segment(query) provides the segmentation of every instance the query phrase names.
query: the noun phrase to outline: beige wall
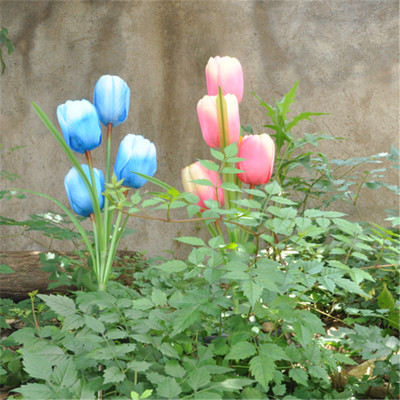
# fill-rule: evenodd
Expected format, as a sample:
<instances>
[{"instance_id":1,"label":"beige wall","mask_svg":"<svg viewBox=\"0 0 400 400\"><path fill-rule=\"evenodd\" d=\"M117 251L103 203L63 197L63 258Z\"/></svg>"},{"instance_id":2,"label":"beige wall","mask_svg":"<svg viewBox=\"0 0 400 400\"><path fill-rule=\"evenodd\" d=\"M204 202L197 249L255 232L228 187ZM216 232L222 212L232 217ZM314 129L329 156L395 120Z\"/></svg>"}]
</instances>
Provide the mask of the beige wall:
<instances>
[{"instance_id":1,"label":"beige wall","mask_svg":"<svg viewBox=\"0 0 400 400\"><path fill-rule=\"evenodd\" d=\"M397 0L291 0L287 1L227 0L47 1L1 0L0 21L18 47L11 56L4 55L7 66L5 74L1 76L1 142L5 148L18 145L28 146L3 159L2 167L21 176L18 186L47 193L67 204L62 180L71 166L33 110L31 101L38 103L58 127L55 108L69 99L92 99L94 85L102 74L120 75L131 87L131 105L128 120L114 131L114 151L127 132L145 135L157 145L158 167L157 177L181 188L180 169L199 158L208 157L208 149L202 138L196 114L196 103L206 92L204 68L209 56L222 55L236 56L241 62L244 70L246 92L240 107L242 125L250 124L260 133L265 122L263 111L248 90L254 91L269 103L274 98L279 99L296 81L300 81L295 111L319 111L332 113L304 126L309 132L322 131L349 139L344 142L324 144L321 148L336 159L368 155L389 150L391 144L399 145L399 4ZM188 235L194 228L139 221L130 221L141 232L123 244L131 250L147 250L154 255L165 249L177 249L171 239L181 231ZM57 209L54 205L36 196L28 199L0 203L2 215L22 219L33 213ZM384 190L368 193L361 207L364 218L377 220L383 217L383 208L398 208L397 200ZM1 250L33 250L41 247L27 239L19 240L2 238ZM102 166L103 151L103 147L94 151L95 165ZM397 176L392 173L391 180L396 184Z\"/></svg>"}]
</instances>

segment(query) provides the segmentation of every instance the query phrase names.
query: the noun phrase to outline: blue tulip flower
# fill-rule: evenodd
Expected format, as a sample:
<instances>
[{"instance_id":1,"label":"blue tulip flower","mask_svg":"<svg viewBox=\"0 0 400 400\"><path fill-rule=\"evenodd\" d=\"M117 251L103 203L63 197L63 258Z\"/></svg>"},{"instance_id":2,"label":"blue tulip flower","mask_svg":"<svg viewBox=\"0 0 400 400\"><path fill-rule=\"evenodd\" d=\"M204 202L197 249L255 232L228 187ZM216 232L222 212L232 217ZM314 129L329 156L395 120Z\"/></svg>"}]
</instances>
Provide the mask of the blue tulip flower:
<instances>
[{"instance_id":1,"label":"blue tulip flower","mask_svg":"<svg viewBox=\"0 0 400 400\"><path fill-rule=\"evenodd\" d=\"M140 188L148 181L133 172L138 172L149 176L153 176L157 169L156 150L155 145L147 139L140 135L129 134L121 141L117 155L114 170L118 180L124 179L123 185L133 188Z\"/></svg>"},{"instance_id":2,"label":"blue tulip flower","mask_svg":"<svg viewBox=\"0 0 400 400\"><path fill-rule=\"evenodd\" d=\"M93 101L98 113L101 123L106 126L110 123L115 127L124 122L128 116L130 100L130 89L123 79L117 76L103 75L98 81L95 86L94 93L94 99Z\"/></svg>"},{"instance_id":3,"label":"blue tulip flower","mask_svg":"<svg viewBox=\"0 0 400 400\"><path fill-rule=\"evenodd\" d=\"M79 153L83 153L94 149L100 145L102 136L100 121L95 106L86 100L68 101L64 104L58 106L57 111L57 117L63 133L65 141L71 149Z\"/></svg>"},{"instance_id":4,"label":"blue tulip flower","mask_svg":"<svg viewBox=\"0 0 400 400\"><path fill-rule=\"evenodd\" d=\"M72 208L76 213L87 218L93 211L93 206L87 189L83 181L75 167L73 167L64 178L64 183L67 195ZM104 206L104 196L101 194L104 192L105 184L105 179L102 171L94 168L93 169L100 209L102 210ZM81 165L91 184L92 182L89 167L87 164Z\"/></svg>"}]
</instances>

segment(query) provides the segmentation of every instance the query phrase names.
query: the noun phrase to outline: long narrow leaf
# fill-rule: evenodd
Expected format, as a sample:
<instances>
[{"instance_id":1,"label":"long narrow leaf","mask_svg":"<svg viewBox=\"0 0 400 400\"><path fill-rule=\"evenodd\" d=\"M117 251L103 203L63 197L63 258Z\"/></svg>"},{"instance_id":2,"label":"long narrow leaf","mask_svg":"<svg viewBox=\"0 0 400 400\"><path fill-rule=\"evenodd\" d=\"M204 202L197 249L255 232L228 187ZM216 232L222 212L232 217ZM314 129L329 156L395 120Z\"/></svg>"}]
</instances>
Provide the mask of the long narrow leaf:
<instances>
[{"instance_id":1,"label":"long narrow leaf","mask_svg":"<svg viewBox=\"0 0 400 400\"><path fill-rule=\"evenodd\" d=\"M152 183L167 190L173 189L174 188L170 185L155 178L138 172L130 171L130 172L134 173L139 176L146 179L147 180Z\"/></svg>"},{"instance_id":2,"label":"long narrow leaf","mask_svg":"<svg viewBox=\"0 0 400 400\"><path fill-rule=\"evenodd\" d=\"M97 221L101 221L101 215L100 208L98 202L97 193L94 193L94 189L85 173L84 172L79 162L74 153L67 144L64 139L62 135L58 131L51 121L47 116L40 108L37 104L33 102L32 104L41 119L50 132L60 145L62 149L78 172L84 183L87 189L92 202L93 206L94 213Z\"/></svg>"}]
</instances>

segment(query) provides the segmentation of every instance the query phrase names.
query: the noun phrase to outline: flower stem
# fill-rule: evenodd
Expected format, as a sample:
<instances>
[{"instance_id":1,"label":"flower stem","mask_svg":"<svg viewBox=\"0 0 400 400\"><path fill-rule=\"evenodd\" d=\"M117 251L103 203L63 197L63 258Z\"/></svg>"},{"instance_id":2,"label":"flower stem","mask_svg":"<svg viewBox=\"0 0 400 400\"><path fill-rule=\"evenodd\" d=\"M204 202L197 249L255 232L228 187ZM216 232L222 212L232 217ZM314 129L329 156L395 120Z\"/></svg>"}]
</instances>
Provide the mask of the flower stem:
<instances>
[{"instance_id":1,"label":"flower stem","mask_svg":"<svg viewBox=\"0 0 400 400\"><path fill-rule=\"evenodd\" d=\"M104 242L108 244L111 232L112 224L114 216L114 212L109 210L109 200L106 196L104 207L104 227L105 225L104 234ZM111 144L112 130L113 126L112 123L108 123L107 128L106 156L106 175L105 173L106 188L111 179L110 174L111 167L110 169L111 157Z\"/></svg>"},{"instance_id":2,"label":"flower stem","mask_svg":"<svg viewBox=\"0 0 400 400\"><path fill-rule=\"evenodd\" d=\"M101 217L101 212L99 203L98 198L98 193L94 174L93 165L92 159L90 151L85 151L85 155L87 159L89 167L91 184L94 194L92 202L94 214L90 216L93 224L93 230L95 241L96 257L96 261L94 264L95 272L98 280L99 288L102 282L103 282L101 277L106 259L107 239L103 235L103 225Z\"/></svg>"},{"instance_id":3,"label":"flower stem","mask_svg":"<svg viewBox=\"0 0 400 400\"><path fill-rule=\"evenodd\" d=\"M229 145L230 141L228 123L227 106L225 98L222 91L221 87L218 87L218 93L216 102L217 104L217 110L218 128L220 144L220 150L225 156L225 147ZM235 193L224 188L224 193L225 205L226 209L230 209L232 205L230 201L235 199L231 197ZM231 182L234 183L234 177L232 180L232 174L229 174L222 172L222 181L225 183ZM230 242L234 242L236 235L232 233L228 227L227 228L228 235ZM225 160L222 163L222 170L230 165Z\"/></svg>"}]
</instances>

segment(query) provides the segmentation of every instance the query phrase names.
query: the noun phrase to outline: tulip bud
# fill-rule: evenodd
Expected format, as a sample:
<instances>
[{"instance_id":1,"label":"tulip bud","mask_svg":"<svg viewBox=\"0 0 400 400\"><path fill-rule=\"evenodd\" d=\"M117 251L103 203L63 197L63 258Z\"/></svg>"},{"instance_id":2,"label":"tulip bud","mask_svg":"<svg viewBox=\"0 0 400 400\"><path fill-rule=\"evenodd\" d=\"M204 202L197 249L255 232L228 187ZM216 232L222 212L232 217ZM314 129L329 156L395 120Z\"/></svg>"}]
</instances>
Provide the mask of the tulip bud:
<instances>
[{"instance_id":1,"label":"tulip bud","mask_svg":"<svg viewBox=\"0 0 400 400\"><path fill-rule=\"evenodd\" d=\"M57 111L57 117L63 133L65 141L71 149L79 153L92 150L100 145L102 136L100 121L99 120L96 109L89 101L82 99L84 100L68 101L64 104L58 106Z\"/></svg>"},{"instance_id":2,"label":"tulip bud","mask_svg":"<svg viewBox=\"0 0 400 400\"><path fill-rule=\"evenodd\" d=\"M106 126L110 123L115 127L124 122L128 116L130 100L130 89L123 79L117 76L104 75L96 83L94 91L94 104L98 112L101 123Z\"/></svg>"},{"instance_id":3,"label":"tulip bud","mask_svg":"<svg viewBox=\"0 0 400 400\"><path fill-rule=\"evenodd\" d=\"M218 124L217 107L216 100L218 96L209 96L205 95L197 104L197 112L204 140L211 147L220 147L220 142ZM238 141L240 136L240 120L238 103L236 97L230 93L223 97L225 97L227 108L227 113L229 136L229 144L231 144Z\"/></svg>"},{"instance_id":4,"label":"tulip bud","mask_svg":"<svg viewBox=\"0 0 400 400\"><path fill-rule=\"evenodd\" d=\"M65 177L64 182L66 193L72 208L76 213L87 218L93 211L93 206L87 189L81 177L74 166ZM104 175L102 171L94 168L93 171L97 192L100 209L104 208L104 196L101 194L104 192L105 184ZM85 164L81 166L90 182L92 185L92 182L88 165Z\"/></svg>"},{"instance_id":5,"label":"tulip bud","mask_svg":"<svg viewBox=\"0 0 400 400\"><path fill-rule=\"evenodd\" d=\"M185 191L194 194L199 197L198 205L203 209L209 208L204 203L204 201L211 199L219 202L222 207L224 204L224 190L220 187L222 183L220 178L217 172L209 170L202 165L198 161L186 167L182 171L182 180ZM198 179L205 179L211 182L215 186L207 186L194 183L193 181ZM218 201L217 198L217 192L218 194Z\"/></svg>"},{"instance_id":6,"label":"tulip bud","mask_svg":"<svg viewBox=\"0 0 400 400\"><path fill-rule=\"evenodd\" d=\"M220 86L224 95L230 93L235 95L239 103L241 102L243 95L243 71L240 63L236 58L228 57L221 57L217 56L209 59L205 69L208 95L218 95L218 87Z\"/></svg>"},{"instance_id":7,"label":"tulip bud","mask_svg":"<svg viewBox=\"0 0 400 400\"><path fill-rule=\"evenodd\" d=\"M140 188L148 181L134 173L137 172L150 176L154 175L157 169L156 150L155 145L147 139L140 135L128 134L121 142L117 155L114 170L118 180L124 179L123 185L133 188Z\"/></svg>"},{"instance_id":8,"label":"tulip bud","mask_svg":"<svg viewBox=\"0 0 400 400\"><path fill-rule=\"evenodd\" d=\"M248 135L241 138L238 147L238 157L245 159L237 163L237 168L244 171L244 172L237 175L242 182L252 185L266 184L270 179L273 171L275 151L275 144L269 135L264 133L260 135Z\"/></svg>"}]
</instances>

